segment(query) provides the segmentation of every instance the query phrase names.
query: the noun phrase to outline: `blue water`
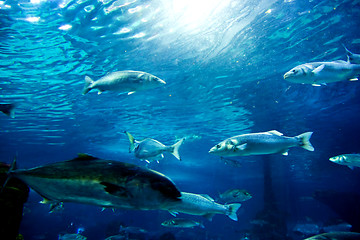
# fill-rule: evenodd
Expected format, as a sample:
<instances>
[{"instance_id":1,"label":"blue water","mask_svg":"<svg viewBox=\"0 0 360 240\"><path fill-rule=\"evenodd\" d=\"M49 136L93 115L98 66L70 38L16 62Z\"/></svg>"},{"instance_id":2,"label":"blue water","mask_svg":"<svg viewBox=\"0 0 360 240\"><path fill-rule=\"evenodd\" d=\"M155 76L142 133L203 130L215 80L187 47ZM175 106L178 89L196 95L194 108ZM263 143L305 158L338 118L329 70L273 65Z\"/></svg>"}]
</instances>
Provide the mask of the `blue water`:
<instances>
[{"instance_id":1,"label":"blue water","mask_svg":"<svg viewBox=\"0 0 360 240\"><path fill-rule=\"evenodd\" d=\"M223 215L216 215L212 222L197 216L179 215L203 222L206 227L182 230L165 228L159 224L172 217L167 211L102 210L94 206L66 203L62 212L49 214L47 205L39 204L41 197L32 190L26 204L20 231L26 239L57 239L60 233L76 233L79 228L84 228L83 235L90 239L103 239L118 232L120 224L147 229L146 239L159 239L161 235L169 232L178 239L247 239L259 239L250 235L260 228L253 221L264 208L264 193L269 186L273 192L272 204L276 205L275 217L283 218L287 239L303 239L304 235L293 233L295 224L311 222L320 226L333 219L345 220L330 207L312 197L315 190L327 190L360 194L360 169L352 170L328 161L329 157L345 153L359 153L360 110L360 82L338 82L319 87L286 82L282 77L285 72L299 64L316 61L346 60L345 44L352 52L360 53L360 2L356 0L341 1L257 0L190 1L168 0L157 1L135 0L54 0L48 1L38 0L0 1L0 95L1 103L17 103L15 118L0 115L0 152L2 161L10 162L17 153L19 168L29 168L49 163L71 159L81 152L107 159L129 162L144 166L146 165L128 152L128 141L123 131L128 131L139 139L150 137L169 145L183 137L188 138L180 149L181 162L169 154L159 163L151 163L149 167L163 173L172 179L181 191L208 194L215 198L219 193L231 188L247 189L254 197L243 203L236 222ZM293 136L309 131L314 131L311 141L316 151L310 152L300 148L291 148L287 157L280 154L234 158L241 166L228 165L218 157L208 154L210 148L226 138L244 133L268 131L275 129L289 136ZM148 72L166 80L167 86L130 95L111 92L81 94L86 74L96 80L108 73L122 70L135 70ZM270 169L271 181L264 179L264 164ZM264 239L273 239L270 231Z\"/></svg>"}]
</instances>

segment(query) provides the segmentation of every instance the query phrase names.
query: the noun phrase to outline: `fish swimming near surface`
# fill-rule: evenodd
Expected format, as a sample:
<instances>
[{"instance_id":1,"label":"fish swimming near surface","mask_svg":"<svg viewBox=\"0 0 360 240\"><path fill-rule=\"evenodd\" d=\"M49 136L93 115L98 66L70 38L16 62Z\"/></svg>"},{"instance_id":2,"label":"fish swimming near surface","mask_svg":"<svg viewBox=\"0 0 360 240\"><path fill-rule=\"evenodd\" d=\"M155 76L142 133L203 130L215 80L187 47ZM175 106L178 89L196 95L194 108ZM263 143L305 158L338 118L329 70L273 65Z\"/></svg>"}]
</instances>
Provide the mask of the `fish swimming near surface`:
<instances>
[{"instance_id":1,"label":"fish swimming near surface","mask_svg":"<svg viewBox=\"0 0 360 240\"><path fill-rule=\"evenodd\" d=\"M332 233L324 233L317 235L304 239L305 240L359 240L360 238L360 233L352 232L334 232Z\"/></svg>"},{"instance_id":2,"label":"fish swimming near surface","mask_svg":"<svg viewBox=\"0 0 360 240\"><path fill-rule=\"evenodd\" d=\"M15 177L21 180L43 197L47 203L71 202L95 205L106 208L116 208L145 210L160 209L170 203L179 202L181 194L171 180L162 174L158 172L132 164L115 161L99 159L85 154L80 154L77 158L67 161L54 163L25 170L15 170L15 160L13 163L9 172L9 177Z\"/></svg>"},{"instance_id":3,"label":"fish swimming near surface","mask_svg":"<svg viewBox=\"0 0 360 240\"><path fill-rule=\"evenodd\" d=\"M360 167L360 154L343 154L333 157L329 158L329 160L340 165L344 165L348 167L353 170L355 166L356 167Z\"/></svg>"},{"instance_id":4,"label":"fish swimming near surface","mask_svg":"<svg viewBox=\"0 0 360 240\"><path fill-rule=\"evenodd\" d=\"M343 45L343 46L345 49L347 53L347 58L349 63L354 64L360 64L360 54L357 54L353 53L350 51Z\"/></svg>"},{"instance_id":5,"label":"fish swimming near surface","mask_svg":"<svg viewBox=\"0 0 360 240\"><path fill-rule=\"evenodd\" d=\"M205 217L211 220L215 214L224 214L228 216L231 220L238 221L237 212L240 207L241 207L241 203L236 203L224 205L215 202L210 196L206 195L181 192L181 198L180 196L181 201L180 201L168 206L167 210L172 214L175 215L180 212L192 215L200 215Z\"/></svg>"},{"instance_id":6,"label":"fish swimming near surface","mask_svg":"<svg viewBox=\"0 0 360 240\"><path fill-rule=\"evenodd\" d=\"M93 89L97 89L99 94L105 91L110 91L127 92L129 95L137 91L144 90L152 89L166 84L165 81L151 74L145 72L137 71L125 70L127 71L121 71L110 73L99 79L95 81L90 78L91 77L85 76L85 85L83 91L83 95L84 95Z\"/></svg>"},{"instance_id":7,"label":"fish swimming near surface","mask_svg":"<svg viewBox=\"0 0 360 240\"><path fill-rule=\"evenodd\" d=\"M175 219L167 220L161 223L161 225L165 227L182 228L190 228L199 227L204 228L204 225L201 223L193 220L181 218L173 218Z\"/></svg>"},{"instance_id":8,"label":"fish swimming near surface","mask_svg":"<svg viewBox=\"0 0 360 240\"><path fill-rule=\"evenodd\" d=\"M252 198L252 196L247 190L243 189L229 189L223 193L219 194L219 199L220 197L221 202L229 203L240 202L246 201Z\"/></svg>"},{"instance_id":9,"label":"fish swimming near surface","mask_svg":"<svg viewBox=\"0 0 360 240\"><path fill-rule=\"evenodd\" d=\"M184 142L185 138L183 138L174 144L170 146L167 146L156 140L155 139L147 138L141 141L139 141L135 140L133 136L128 132L124 131L127 136L129 140L130 144L129 152L130 152L134 151L135 157L136 157L149 163L153 161L155 161L160 162L158 161L164 158L163 152L169 152L179 160L181 161L181 158L179 154L179 149L183 142Z\"/></svg>"},{"instance_id":10,"label":"fish swimming near surface","mask_svg":"<svg viewBox=\"0 0 360 240\"><path fill-rule=\"evenodd\" d=\"M15 116L15 104L0 104L0 111L7 115L8 116L12 118L16 117Z\"/></svg>"},{"instance_id":11,"label":"fish swimming near surface","mask_svg":"<svg viewBox=\"0 0 360 240\"><path fill-rule=\"evenodd\" d=\"M326 62L314 62L302 64L295 67L291 69L291 70L284 74L284 79L290 82L306 84L310 84L318 86L322 84L350 80L357 80L357 78L360 73L360 64L354 64L341 60L336 61Z\"/></svg>"},{"instance_id":12,"label":"fish swimming near surface","mask_svg":"<svg viewBox=\"0 0 360 240\"><path fill-rule=\"evenodd\" d=\"M298 146L303 148L309 151L315 151L309 140L313 132L307 132L294 137L283 136L283 134L273 129L272 131L256 133L252 133L235 136L227 139L219 143L210 149L209 153L217 155L224 157L239 156L257 155L266 154L281 153L284 155L288 155L288 151L290 147L294 147Z\"/></svg>"}]
</instances>

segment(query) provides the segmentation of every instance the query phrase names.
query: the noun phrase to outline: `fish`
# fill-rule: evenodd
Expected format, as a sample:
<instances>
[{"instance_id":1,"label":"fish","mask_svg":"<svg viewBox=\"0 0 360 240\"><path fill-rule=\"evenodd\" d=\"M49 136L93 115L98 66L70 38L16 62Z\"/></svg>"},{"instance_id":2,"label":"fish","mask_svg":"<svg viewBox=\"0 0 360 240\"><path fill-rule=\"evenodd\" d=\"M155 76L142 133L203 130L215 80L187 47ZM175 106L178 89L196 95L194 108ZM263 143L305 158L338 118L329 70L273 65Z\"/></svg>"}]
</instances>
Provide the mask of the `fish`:
<instances>
[{"instance_id":1,"label":"fish","mask_svg":"<svg viewBox=\"0 0 360 240\"><path fill-rule=\"evenodd\" d=\"M10 104L0 104L0 111L3 112L3 113L11 118L14 118L15 116L15 107L16 105L12 103Z\"/></svg>"},{"instance_id":2,"label":"fish","mask_svg":"<svg viewBox=\"0 0 360 240\"><path fill-rule=\"evenodd\" d=\"M256 133L243 134L226 139L216 145L210 149L209 153L217 155L224 157L241 156L258 155L266 154L281 153L284 155L288 155L288 151L290 147L294 147L299 146L309 151L315 151L309 140L314 132L307 132L294 137L283 136L283 134L275 130L272 131Z\"/></svg>"},{"instance_id":3,"label":"fish","mask_svg":"<svg viewBox=\"0 0 360 240\"><path fill-rule=\"evenodd\" d=\"M360 167L360 154L343 154L341 155L340 155L329 158L330 161L336 163L340 165L344 165L348 167L353 170L355 166L356 167Z\"/></svg>"},{"instance_id":4,"label":"fish","mask_svg":"<svg viewBox=\"0 0 360 240\"><path fill-rule=\"evenodd\" d=\"M115 235L107 237L105 240L127 240L129 239L128 236L120 234L116 235Z\"/></svg>"},{"instance_id":5,"label":"fish","mask_svg":"<svg viewBox=\"0 0 360 240\"><path fill-rule=\"evenodd\" d=\"M241 203L236 203L224 205L215 202L210 196L202 194L198 194L183 192L181 193L180 201L168 206L167 210L174 216L179 212L188 214L193 215L198 215L203 216L211 220L215 214L224 214L228 216L231 220L238 221L237 212L240 207L241 207Z\"/></svg>"},{"instance_id":6,"label":"fish","mask_svg":"<svg viewBox=\"0 0 360 240\"><path fill-rule=\"evenodd\" d=\"M193 220L181 218L173 218L175 219L167 220L161 223L161 225L165 227L182 228L190 228L199 227L204 228L204 225L201 223Z\"/></svg>"},{"instance_id":7,"label":"fish","mask_svg":"<svg viewBox=\"0 0 360 240\"><path fill-rule=\"evenodd\" d=\"M246 201L252 198L252 196L247 190L243 189L230 189L218 195L221 201L226 203L241 202Z\"/></svg>"},{"instance_id":8,"label":"fish","mask_svg":"<svg viewBox=\"0 0 360 240\"><path fill-rule=\"evenodd\" d=\"M85 240L88 238L79 234L62 234L64 235L59 235L58 239L61 240Z\"/></svg>"},{"instance_id":9,"label":"fish","mask_svg":"<svg viewBox=\"0 0 360 240\"><path fill-rule=\"evenodd\" d=\"M163 152L168 152L170 153L179 160L181 161L181 158L179 154L179 149L185 140L185 138L180 139L179 141L174 144L170 146L167 146L156 140L155 139L147 138L141 141L139 141L135 140L133 136L128 132L125 131L130 143L129 152L134 152L135 157L144 160L148 163L155 161L159 162L160 160L164 158Z\"/></svg>"},{"instance_id":10,"label":"fish","mask_svg":"<svg viewBox=\"0 0 360 240\"><path fill-rule=\"evenodd\" d=\"M119 71L110 73L99 79L95 81L90 78L89 76L85 76L85 85L83 89L83 96L89 92L93 89L97 89L99 94L105 91L127 92L129 96L131 94L141 90L147 90L159 87L166 84L165 81L151 74L144 72L138 71L126 70L124 71Z\"/></svg>"},{"instance_id":11,"label":"fish","mask_svg":"<svg viewBox=\"0 0 360 240\"><path fill-rule=\"evenodd\" d=\"M49 203L70 202L95 205L106 208L115 208L145 210L161 209L169 203L180 201L181 193L170 179L161 173L142 167L133 164L109 160L104 160L85 154L80 154L77 158L71 160L49 164L29 169L15 169L16 162L14 161L8 173L9 177L14 177L23 181L31 188L44 198L44 202Z\"/></svg>"},{"instance_id":12,"label":"fish","mask_svg":"<svg viewBox=\"0 0 360 240\"><path fill-rule=\"evenodd\" d=\"M352 232L333 232L331 233L324 233L317 235L304 239L305 240L359 240L360 238L360 233Z\"/></svg>"},{"instance_id":13,"label":"fish","mask_svg":"<svg viewBox=\"0 0 360 240\"><path fill-rule=\"evenodd\" d=\"M349 232L351 230L352 226L352 225L346 222L338 222L340 223L330 224L332 225L323 226L323 231L327 233L334 232L340 232L338 231L345 232Z\"/></svg>"},{"instance_id":14,"label":"fish","mask_svg":"<svg viewBox=\"0 0 360 240\"><path fill-rule=\"evenodd\" d=\"M346 48L344 44L343 47L345 48L347 55L347 59L349 63L354 64L360 64L360 54L357 54L353 53Z\"/></svg>"},{"instance_id":15,"label":"fish","mask_svg":"<svg viewBox=\"0 0 360 240\"><path fill-rule=\"evenodd\" d=\"M307 84L311 84L315 86L324 85L327 83L329 83L350 80L357 80L357 78L360 73L360 64L354 64L341 60L326 62L314 62L302 64L297 66L293 68L289 71L284 74L284 79L289 82Z\"/></svg>"}]
</instances>

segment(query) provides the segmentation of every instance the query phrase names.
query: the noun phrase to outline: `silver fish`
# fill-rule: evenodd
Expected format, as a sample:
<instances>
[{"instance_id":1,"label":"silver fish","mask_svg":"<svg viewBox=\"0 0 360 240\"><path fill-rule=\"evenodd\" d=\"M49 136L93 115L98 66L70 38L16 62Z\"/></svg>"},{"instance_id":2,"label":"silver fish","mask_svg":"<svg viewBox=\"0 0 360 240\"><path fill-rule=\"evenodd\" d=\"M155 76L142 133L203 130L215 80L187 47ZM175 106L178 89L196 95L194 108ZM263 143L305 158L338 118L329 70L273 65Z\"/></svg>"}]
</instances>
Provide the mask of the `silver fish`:
<instances>
[{"instance_id":1,"label":"silver fish","mask_svg":"<svg viewBox=\"0 0 360 240\"><path fill-rule=\"evenodd\" d=\"M200 215L210 219L216 214L224 214L228 216L231 220L238 221L237 214L236 214L241 205L240 203L236 203L232 204L224 205L217 203L211 197L207 195L195 194L191 193L181 192L181 198L180 196L181 201L180 201L168 206L167 210L172 214L175 215L179 212L194 215Z\"/></svg>"},{"instance_id":2,"label":"silver fish","mask_svg":"<svg viewBox=\"0 0 360 240\"><path fill-rule=\"evenodd\" d=\"M329 160L340 165L344 165L349 167L350 169L354 169L354 167L360 167L360 154L343 154L333 157L329 158Z\"/></svg>"},{"instance_id":3,"label":"silver fish","mask_svg":"<svg viewBox=\"0 0 360 240\"><path fill-rule=\"evenodd\" d=\"M170 146L167 146L156 140L155 139L147 138L141 141L139 141L135 140L133 136L128 132L125 131L125 133L128 137L130 144L129 152L130 152L134 151L135 157L139 158L139 159L147 161L149 164L151 161L155 161L160 162L158 161L164 158L163 152L169 152L179 160L181 161L181 158L179 154L179 149L185 139L184 138L180 140L174 144Z\"/></svg>"},{"instance_id":4,"label":"silver fish","mask_svg":"<svg viewBox=\"0 0 360 240\"><path fill-rule=\"evenodd\" d=\"M201 223L193 220L181 218L173 218L175 219L167 220L161 223L161 225L166 227L181 228L190 228L199 227L204 228L204 225Z\"/></svg>"},{"instance_id":5,"label":"silver fish","mask_svg":"<svg viewBox=\"0 0 360 240\"><path fill-rule=\"evenodd\" d=\"M360 64L360 54L357 54L353 53L350 51L343 45L343 46L345 49L347 53L347 58L349 63L354 64Z\"/></svg>"},{"instance_id":6,"label":"silver fish","mask_svg":"<svg viewBox=\"0 0 360 240\"><path fill-rule=\"evenodd\" d=\"M87 93L93 89L98 89L98 94L100 94L104 91L111 91L128 92L129 95L137 91L144 90L152 89L166 84L165 81L151 74L143 72L127 70L128 71L121 71L110 73L96 81L92 80L90 77L86 76L85 79L85 85L83 91L83 95Z\"/></svg>"},{"instance_id":7,"label":"silver fish","mask_svg":"<svg viewBox=\"0 0 360 240\"><path fill-rule=\"evenodd\" d=\"M85 240L88 238L79 234L62 234L64 235L59 235L58 238L58 240Z\"/></svg>"},{"instance_id":8,"label":"silver fish","mask_svg":"<svg viewBox=\"0 0 360 240\"><path fill-rule=\"evenodd\" d=\"M238 156L258 155L265 154L281 153L287 156L289 147L294 147L299 146L309 151L315 151L309 140L313 132L307 132L294 137L283 136L283 134L275 130L266 132L254 133L240 135L229 138L219 143L210 149L209 153L225 157Z\"/></svg>"},{"instance_id":9,"label":"silver fish","mask_svg":"<svg viewBox=\"0 0 360 240\"><path fill-rule=\"evenodd\" d=\"M329 83L334 82L350 80L355 80L360 73L360 64L352 64L349 62L338 60L339 61L325 62L314 62L302 64L295 67L286 73L284 75L284 79L290 82L308 84L317 85Z\"/></svg>"},{"instance_id":10,"label":"silver fish","mask_svg":"<svg viewBox=\"0 0 360 240\"><path fill-rule=\"evenodd\" d=\"M228 203L237 202L241 202L246 201L252 198L252 196L247 190L243 189L229 189L223 193L219 194L220 200L223 202Z\"/></svg>"},{"instance_id":11,"label":"silver fish","mask_svg":"<svg viewBox=\"0 0 360 240\"><path fill-rule=\"evenodd\" d=\"M132 164L108 160L102 160L85 154L81 154L76 158L72 160L50 164L25 170L10 170L9 177L15 177L23 181L50 203L63 202L72 202L96 205L101 207L110 208L138 209L142 210L161 209L168 205L167 204L179 201L180 193L172 181L161 173Z\"/></svg>"},{"instance_id":12,"label":"silver fish","mask_svg":"<svg viewBox=\"0 0 360 240\"><path fill-rule=\"evenodd\" d=\"M305 240L359 240L360 238L360 233L350 232L333 232L331 233L325 233L317 235L304 239Z\"/></svg>"}]
</instances>

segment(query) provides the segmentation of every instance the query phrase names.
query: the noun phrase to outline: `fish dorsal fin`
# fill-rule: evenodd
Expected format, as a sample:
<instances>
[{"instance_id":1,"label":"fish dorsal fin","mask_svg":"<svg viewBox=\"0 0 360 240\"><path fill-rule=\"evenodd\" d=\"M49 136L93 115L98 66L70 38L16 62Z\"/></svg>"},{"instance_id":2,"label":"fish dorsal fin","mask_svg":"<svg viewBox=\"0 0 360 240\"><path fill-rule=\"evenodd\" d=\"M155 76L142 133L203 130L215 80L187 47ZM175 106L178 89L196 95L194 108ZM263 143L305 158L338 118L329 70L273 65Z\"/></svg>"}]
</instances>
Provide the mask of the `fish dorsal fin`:
<instances>
[{"instance_id":1,"label":"fish dorsal fin","mask_svg":"<svg viewBox=\"0 0 360 240\"><path fill-rule=\"evenodd\" d=\"M206 194L200 194L201 196L209 200L214 202L215 200L208 195Z\"/></svg>"},{"instance_id":2,"label":"fish dorsal fin","mask_svg":"<svg viewBox=\"0 0 360 240\"><path fill-rule=\"evenodd\" d=\"M78 153L78 157L77 157L73 159L68 161L86 161L95 160L99 159L95 157L84 153Z\"/></svg>"},{"instance_id":3,"label":"fish dorsal fin","mask_svg":"<svg viewBox=\"0 0 360 240\"><path fill-rule=\"evenodd\" d=\"M268 131L268 133L279 136L283 136L283 133L280 132L276 130L270 130L272 131Z\"/></svg>"}]
</instances>

